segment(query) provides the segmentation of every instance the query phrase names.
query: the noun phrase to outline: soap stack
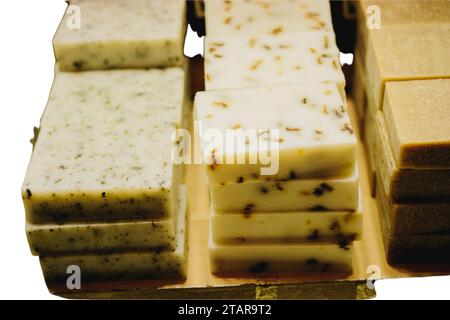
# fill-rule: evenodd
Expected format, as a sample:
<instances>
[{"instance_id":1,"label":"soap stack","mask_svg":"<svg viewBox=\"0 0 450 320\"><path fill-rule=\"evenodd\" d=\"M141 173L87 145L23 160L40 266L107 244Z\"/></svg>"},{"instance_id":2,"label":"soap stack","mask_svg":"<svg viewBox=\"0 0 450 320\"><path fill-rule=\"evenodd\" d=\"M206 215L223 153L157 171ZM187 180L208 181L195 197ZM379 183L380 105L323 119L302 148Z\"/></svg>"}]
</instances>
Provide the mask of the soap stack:
<instances>
[{"instance_id":1,"label":"soap stack","mask_svg":"<svg viewBox=\"0 0 450 320\"><path fill-rule=\"evenodd\" d=\"M33 152L22 189L27 221L26 230L32 254L39 256L46 281L50 283L63 283L78 269L81 283L91 281L160 278L182 278L186 276L186 196L183 184L183 168L172 163L171 154L174 143L171 138L174 130L187 125L186 96L186 81L183 66L182 46L185 29L185 5L182 1L144 0L91 0L87 1L72 1L54 39L57 68L48 103L41 119L39 133L35 139ZM81 29L73 29L68 20L74 21L73 11L81 13ZM132 67L142 70L125 70Z\"/></svg>"},{"instance_id":2,"label":"soap stack","mask_svg":"<svg viewBox=\"0 0 450 320\"><path fill-rule=\"evenodd\" d=\"M210 238L209 243L212 273L267 272L301 272L308 271L331 272L347 272L351 270L352 242L360 238L362 231L362 211L359 199L358 172L355 163L356 140L347 113L344 88L345 80L340 67L331 20L329 2L323 1L206 1L205 78L205 91L196 94L194 115L200 140L207 182L211 196Z\"/></svg>"},{"instance_id":3,"label":"soap stack","mask_svg":"<svg viewBox=\"0 0 450 320\"><path fill-rule=\"evenodd\" d=\"M364 140L369 161L369 174L371 181L372 193L376 196L379 209L380 221L388 262L392 263L417 262L448 262L450 255L450 115L448 105L450 97L450 23L450 5L448 1L409 1L405 2L383 1L359 1L358 6L358 31L355 73L355 102L364 134ZM382 29L366 29L366 21L369 17L371 4L378 6L382 13Z\"/></svg>"}]
</instances>

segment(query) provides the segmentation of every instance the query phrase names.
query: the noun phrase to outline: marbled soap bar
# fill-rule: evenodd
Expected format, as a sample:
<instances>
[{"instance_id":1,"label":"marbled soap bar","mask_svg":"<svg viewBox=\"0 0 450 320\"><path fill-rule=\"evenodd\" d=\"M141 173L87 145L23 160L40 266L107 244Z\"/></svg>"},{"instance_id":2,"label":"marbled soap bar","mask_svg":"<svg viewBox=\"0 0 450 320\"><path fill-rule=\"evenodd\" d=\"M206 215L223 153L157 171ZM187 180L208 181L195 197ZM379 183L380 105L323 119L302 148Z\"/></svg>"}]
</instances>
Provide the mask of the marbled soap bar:
<instances>
[{"instance_id":1,"label":"marbled soap bar","mask_svg":"<svg viewBox=\"0 0 450 320\"><path fill-rule=\"evenodd\" d=\"M400 202L412 201L416 202L420 200L432 202L439 201L450 196L450 186L447 181L450 181L450 170L446 169L400 169L396 166L390 145L383 113L380 111L376 114L375 119L366 122L366 141L374 167L374 171L379 172L382 179L379 182L378 178L375 184L382 183L390 200L396 202Z\"/></svg>"},{"instance_id":2,"label":"marbled soap bar","mask_svg":"<svg viewBox=\"0 0 450 320\"><path fill-rule=\"evenodd\" d=\"M56 74L55 80L46 109L42 118L40 131L22 188L22 194L29 222L34 223L136 219L160 218L172 215L173 207L172 187L176 184L176 175L181 166L172 165L171 154L173 148L172 133L183 121L184 74L181 69L174 68L165 70L113 71Z\"/></svg>"},{"instance_id":3,"label":"marbled soap bar","mask_svg":"<svg viewBox=\"0 0 450 320\"><path fill-rule=\"evenodd\" d=\"M269 1L265 0L237 1L209 0L205 2L206 36L222 36L253 35L287 33L293 33L303 31L320 30L329 31L333 31L329 1L323 0L308 1L302 0L281 0Z\"/></svg>"},{"instance_id":4,"label":"marbled soap bar","mask_svg":"<svg viewBox=\"0 0 450 320\"><path fill-rule=\"evenodd\" d=\"M171 0L72 0L68 10L65 15L54 37L53 43L56 59L62 71L77 71L81 70L139 68L181 66L183 62L183 44L186 27L185 20L185 1ZM76 24L79 13L80 24Z\"/></svg>"},{"instance_id":5,"label":"marbled soap bar","mask_svg":"<svg viewBox=\"0 0 450 320\"><path fill-rule=\"evenodd\" d=\"M361 203L357 210L351 211L336 210L330 211L319 210L315 211L293 212L283 213L279 212L263 213L256 213L245 215L239 213L231 214L224 214L214 212L211 216L211 230L214 243L221 244L272 243L290 243L301 242L313 244L317 242L335 243L343 245L348 242L360 239L362 234L362 223L363 215Z\"/></svg>"},{"instance_id":6,"label":"marbled soap bar","mask_svg":"<svg viewBox=\"0 0 450 320\"><path fill-rule=\"evenodd\" d=\"M320 82L327 81L337 83L344 97L345 79L339 61L339 51L336 45L333 33L319 31L301 32L294 34L289 34L230 37L205 37L205 90L241 88Z\"/></svg>"},{"instance_id":7,"label":"marbled soap bar","mask_svg":"<svg viewBox=\"0 0 450 320\"><path fill-rule=\"evenodd\" d=\"M249 215L255 212L276 212L314 210L355 210L358 205L358 171L355 167L354 173L348 177L303 179L274 182L269 181L259 182L255 181L251 182L220 185L215 185L210 187L211 199L212 206L215 211L230 213L240 213L245 215Z\"/></svg>"},{"instance_id":8,"label":"marbled soap bar","mask_svg":"<svg viewBox=\"0 0 450 320\"><path fill-rule=\"evenodd\" d=\"M450 23L446 24L423 24L399 26L395 28L384 28L370 33L366 59L367 77L370 84L374 91L375 107L382 109L384 90L386 81L431 79L438 78L450 78L450 59L448 59L450 51Z\"/></svg>"},{"instance_id":9,"label":"marbled soap bar","mask_svg":"<svg viewBox=\"0 0 450 320\"><path fill-rule=\"evenodd\" d=\"M434 80L400 81L393 81L386 83L383 107L390 144L398 168L445 168L450 169L450 109L448 104L450 100L450 79L436 79Z\"/></svg>"},{"instance_id":10,"label":"marbled soap bar","mask_svg":"<svg viewBox=\"0 0 450 320\"><path fill-rule=\"evenodd\" d=\"M312 83L311 84L231 90L211 91L197 93L195 100L195 117L202 147L202 152L209 185L216 185L254 181L275 181L302 178L352 174L354 170L356 141L347 112L347 108L340 95L335 83Z\"/></svg>"},{"instance_id":11,"label":"marbled soap bar","mask_svg":"<svg viewBox=\"0 0 450 320\"><path fill-rule=\"evenodd\" d=\"M176 224L176 244L174 250L149 250L129 251L109 253L100 253L57 255L45 255L40 257L41 266L47 283L65 282L68 276L66 272L68 267L72 265L78 266L81 271L81 282L96 282L108 280L113 281L129 280L177 278L186 278L187 266L187 250L186 242L188 230L186 224L186 202L185 193L181 193L176 215L179 217Z\"/></svg>"},{"instance_id":12,"label":"marbled soap bar","mask_svg":"<svg viewBox=\"0 0 450 320\"><path fill-rule=\"evenodd\" d=\"M219 245L210 240L209 248L211 271L214 274L253 273L259 274L269 272L324 272L349 273L352 269L352 251L353 247L350 245L323 244L300 243L276 244L245 244L247 243L224 245Z\"/></svg>"}]
</instances>

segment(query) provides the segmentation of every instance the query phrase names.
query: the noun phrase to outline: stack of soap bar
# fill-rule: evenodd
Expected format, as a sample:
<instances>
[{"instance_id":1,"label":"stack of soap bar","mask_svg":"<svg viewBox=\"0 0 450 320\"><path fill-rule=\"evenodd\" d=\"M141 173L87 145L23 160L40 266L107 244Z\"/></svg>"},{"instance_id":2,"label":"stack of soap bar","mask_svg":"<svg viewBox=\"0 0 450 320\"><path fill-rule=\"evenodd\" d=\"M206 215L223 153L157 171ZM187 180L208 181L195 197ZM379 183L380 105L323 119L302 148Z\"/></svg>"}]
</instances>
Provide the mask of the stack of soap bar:
<instances>
[{"instance_id":1,"label":"stack of soap bar","mask_svg":"<svg viewBox=\"0 0 450 320\"><path fill-rule=\"evenodd\" d=\"M281 33L287 33L318 30L329 31L333 31L329 1L325 0L308 1L302 0L277 0L273 1L263 0L239 1L241 0L227 1L207 0L205 8L206 24L206 32L208 36L218 36L255 35Z\"/></svg>"},{"instance_id":2,"label":"stack of soap bar","mask_svg":"<svg viewBox=\"0 0 450 320\"><path fill-rule=\"evenodd\" d=\"M356 109L363 125L364 139L369 161L369 174L372 180L372 193L376 194L388 262L392 263L415 262L446 262L450 248L450 185L450 120L447 106L450 95L450 70L447 57L450 53L450 26L448 22L450 5L442 1L398 3L388 7L382 21L387 25L380 30L369 30L358 38L355 80L359 82L355 85ZM366 20L359 19L359 30L366 30ZM419 14L412 8L422 8Z\"/></svg>"},{"instance_id":3,"label":"stack of soap bar","mask_svg":"<svg viewBox=\"0 0 450 320\"><path fill-rule=\"evenodd\" d=\"M57 72L47 106L41 120L41 126L22 189L22 194L27 216L27 235L33 254L39 255L48 282L65 276L65 268L72 263L79 266L86 280L137 278L149 276L162 277L185 276L185 192L181 190L183 176L182 167L172 163L171 154L174 144L172 137L173 131L184 123L185 79L183 70L179 68L166 69L99 71L76 73Z\"/></svg>"},{"instance_id":4,"label":"stack of soap bar","mask_svg":"<svg viewBox=\"0 0 450 320\"><path fill-rule=\"evenodd\" d=\"M185 1L149 0L71 0L69 9L66 13L54 38L53 45L59 67L62 71L105 69L141 68L177 66L181 66L183 61L183 46L185 31Z\"/></svg>"},{"instance_id":5,"label":"stack of soap bar","mask_svg":"<svg viewBox=\"0 0 450 320\"><path fill-rule=\"evenodd\" d=\"M205 172L211 194L211 204L212 208L210 238L211 265L213 273L291 271L351 271L351 242L360 238L362 229L362 209L358 199L358 175L355 165L356 140L348 118L347 110L336 83L312 83L299 85L209 91L197 93L195 100L195 120L203 138L210 132L220 133L225 140L221 142L201 140ZM269 139L276 147L277 159L272 158L272 163L243 164L229 163L226 159L249 159L258 152L270 151L260 141ZM233 141L227 141L228 133L246 133L246 137L231 150L220 147ZM278 169L265 175L262 171L277 162ZM275 141L271 130L278 132Z\"/></svg>"}]
</instances>

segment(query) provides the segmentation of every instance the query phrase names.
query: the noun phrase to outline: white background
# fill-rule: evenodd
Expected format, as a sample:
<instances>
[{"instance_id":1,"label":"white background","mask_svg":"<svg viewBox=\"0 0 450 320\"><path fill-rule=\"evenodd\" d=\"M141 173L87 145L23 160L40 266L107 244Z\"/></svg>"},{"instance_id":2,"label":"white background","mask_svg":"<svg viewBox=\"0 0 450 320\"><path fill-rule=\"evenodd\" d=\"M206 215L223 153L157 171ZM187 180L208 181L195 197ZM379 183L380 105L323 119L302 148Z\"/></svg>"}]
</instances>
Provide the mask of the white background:
<instances>
[{"instance_id":1,"label":"white background","mask_svg":"<svg viewBox=\"0 0 450 320\"><path fill-rule=\"evenodd\" d=\"M32 136L32 126L37 126L48 96L53 76L54 57L51 43L53 35L67 6L64 1L34 0L22 0L20 1L2 1L0 5L0 122L1 155L0 176L0 197L1 201L0 220L0 299L60 299L48 293L40 268L38 258L31 256L27 245L24 227L24 212L20 192L22 182L31 151L29 140ZM376 282L377 299L450 299L450 277L426 278L386 280ZM186 49L187 53L197 53L202 41L194 41L192 46Z\"/></svg>"}]
</instances>

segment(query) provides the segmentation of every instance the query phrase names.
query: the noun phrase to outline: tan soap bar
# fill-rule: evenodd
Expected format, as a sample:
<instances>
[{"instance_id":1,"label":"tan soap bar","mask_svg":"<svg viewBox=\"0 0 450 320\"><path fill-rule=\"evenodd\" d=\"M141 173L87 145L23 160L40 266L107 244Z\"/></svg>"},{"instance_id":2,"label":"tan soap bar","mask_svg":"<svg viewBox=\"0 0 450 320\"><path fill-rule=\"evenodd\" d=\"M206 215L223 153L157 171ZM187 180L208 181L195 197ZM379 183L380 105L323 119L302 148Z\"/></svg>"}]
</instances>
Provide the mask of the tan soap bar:
<instances>
[{"instance_id":1,"label":"tan soap bar","mask_svg":"<svg viewBox=\"0 0 450 320\"><path fill-rule=\"evenodd\" d=\"M177 66L181 66L183 62L183 45L186 28L185 19L185 1L149 0L71 0L70 4L53 40L53 44L57 62L62 71L71 71L105 69L143 68ZM77 20L79 14L79 25Z\"/></svg>"},{"instance_id":2,"label":"tan soap bar","mask_svg":"<svg viewBox=\"0 0 450 320\"><path fill-rule=\"evenodd\" d=\"M450 233L450 202L441 201L439 202L417 202L395 203L389 199L382 183L378 183L376 193L379 210L384 212L385 223L389 226L390 234L397 235L429 234L438 233ZM381 177L378 175L377 180L381 181Z\"/></svg>"},{"instance_id":3,"label":"tan soap bar","mask_svg":"<svg viewBox=\"0 0 450 320\"><path fill-rule=\"evenodd\" d=\"M356 141L347 112L347 108L340 95L335 83L311 83L301 85L209 91L196 93L195 102L195 116L197 131L200 136L203 161L209 185L244 183L251 181L274 181L316 177L343 176L354 173Z\"/></svg>"},{"instance_id":4,"label":"tan soap bar","mask_svg":"<svg viewBox=\"0 0 450 320\"><path fill-rule=\"evenodd\" d=\"M78 73L57 73L44 114L41 121L41 126L22 188L22 194L28 221L32 223L59 223L73 221L124 220L171 216L173 212L173 187L177 186L180 166L172 164L171 157L174 144L172 134L184 121L185 78L183 70L175 68L160 70L134 70L98 71Z\"/></svg>"},{"instance_id":5,"label":"tan soap bar","mask_svg":"<svg viewBox=\"0 0 450 320\"><path fill-rule=\"evenodd\" d=\"M356 210L358 205L358 199L359 177L357 168L355 167L353 174L347 177L303 179L273 182L269 181L257 182L259 181L210 186L211 200L212 206L214 210L225 213L239 213L242 215L250 215L256 212L278 212L312 210Z\"/></svg>"},{"instance_id":6,"label":"tan soap bar","mask_svg":"<svg viewBox=\"0 0 450 320\"><path fill-rule=\"evenodd\" d=\"M395 81L386 83L385 93L383 105L384 114L386 119L386 126L393 155L398 168L443 168L450 169L450 110L449 106L450 96L450 79L436 79L434 80L400 81Z\"/></svg>"},{"instance_id":7,"label":"tan soap bar","mask_svg":"<svg viewBox=\"0 0 450 320\"><path fill-rule=\"evenodd\" d=\"M384 86L387 81L444 78L450 78L450 59L448 59L450 51L450 23L448 24L425 24L398 26L394 28L384 28L370 33L368 48L366 57L367 77L370 84L374 91L375 105L377 108L382 109L382 105L384 92Z\"/></svg>"},{"instance_id":8,"label":"tan soap bar","mask_svg":"<svg viewBox=\"0 0 450 320\"><path fill-rule=\"evenodd\" d=\"M239 244L219 245L210 240L209 248L211 273L216 274L220 274L247 273L256 274L276 272L335 272L350 273L352 269L352 252L353 246L347 244L342 246L334 244L290 243L286 244L249 244L243 243Z\"/></svg>"},{"instance_id":9,"label":"tan soap bar","mask_svg":"<svg viewBox=\"0 0 450 320\"><path fill-rule=\"evenodd\" d=\"M400 169L396 166L390 145L384 118L383 114L380 110L376 115L374 120L370 120L366 122L366 127L371 130L366 130L367 135L366 139L376 171L380 173L382 180L375 183L383 183L385 189L390 199L396 202L401 201L416 201L420 200L433 202L440 201L450 196L450 170L446 169Z\"/></svg>"},{"instance_id":10,"label":"tan soap bar","mask_svg":"<svg viewBox=\"0 0 450 320\"><path fill-rule=\"evenodd\" d=\"M188 249L186 243L188 233L188 229L186 223L186 204L185 192L181 193L177 214L179 218L176 223L176 242L174 250L161 249L151 250L125 251L121 252L101 253L54 255L45 255L40 257L42 270L47 283L56 283L60 282L65 283L68 277L67 270L68 266L76 266L80 268L81 274L81 283L86 282L98 282L107 280L112 281L151 279L181 279L186 277L187 267L187 259Z\"/></svg>"},{"instance_id":11,"label":"tan soap bar","mask_svg":"<svg viewBox=\"0 0 450 320\"><path fill-rule=\"evenodd\" d=\"M225 36L248 35L255 35L281 33L293 33L301 31L321 30L328 31L333 31L329 1L325 0L306 1L304 0L254 0L248 1L234 0L230 1L218 0L207 0L205 3L205 9L206 31L207 36Z\"/></svg>"},{"instance_id":12,"label":"tan soap bar","mask_svg":"<svg viewBox=\"0 0 450 320\"><path fill-rule=\"evenodd\" d=\"M345 79L339 61L339 51L335 43L334 33L321 31L311 31L292 34L260 35L253 36L205 37L205 90L213 90L282 85L328 81L337 83L344 98Z\"/></svg>"},{"instance_id":13,"label":"tan soap bar","mask_svg":"<svg viewBox=\"0 0 450 320\"><path fill-rule=\"evenodd\" d=\"M343 211L339 210L329 211L314 211L292 212L284 213L280 212L262 213L255 213L248 215L244 215L239 213L231 214L225 214L214 212L211 216L211 231L214 243L221 244L272 243L285 243L308 242L313 244L319 242L335 243L343 245L348 242L360 239L362 234L362 224L363 214L361 203L357 210L351 211Z\"/></svg>"}]
</instances>

